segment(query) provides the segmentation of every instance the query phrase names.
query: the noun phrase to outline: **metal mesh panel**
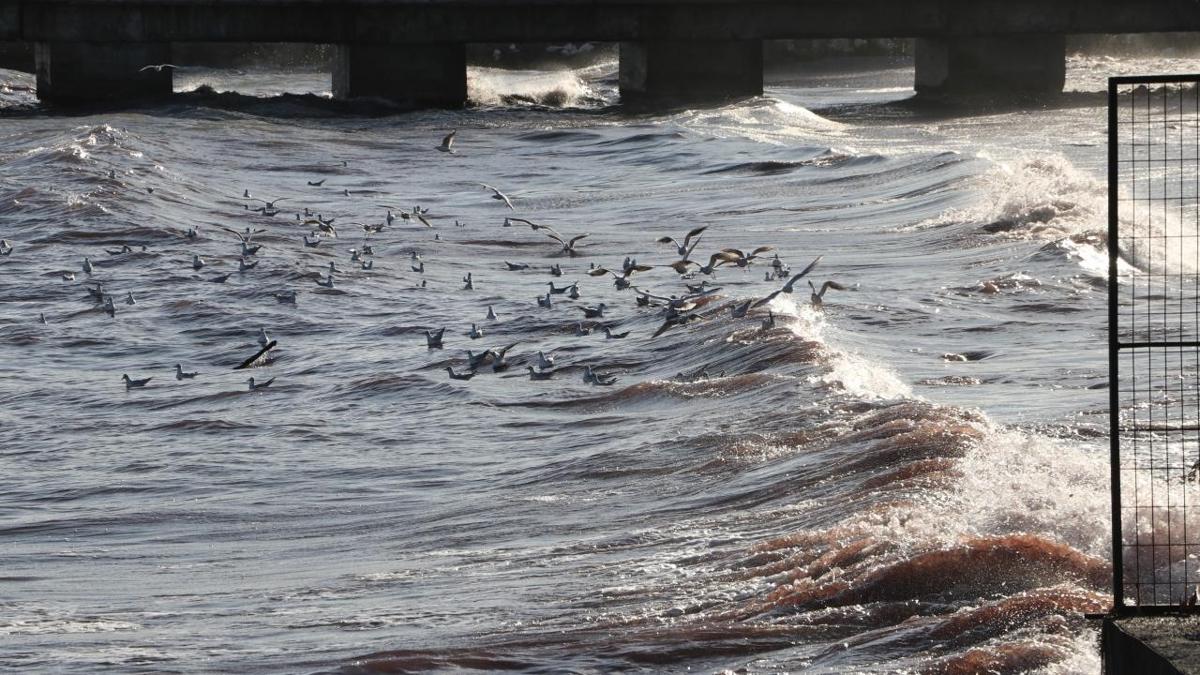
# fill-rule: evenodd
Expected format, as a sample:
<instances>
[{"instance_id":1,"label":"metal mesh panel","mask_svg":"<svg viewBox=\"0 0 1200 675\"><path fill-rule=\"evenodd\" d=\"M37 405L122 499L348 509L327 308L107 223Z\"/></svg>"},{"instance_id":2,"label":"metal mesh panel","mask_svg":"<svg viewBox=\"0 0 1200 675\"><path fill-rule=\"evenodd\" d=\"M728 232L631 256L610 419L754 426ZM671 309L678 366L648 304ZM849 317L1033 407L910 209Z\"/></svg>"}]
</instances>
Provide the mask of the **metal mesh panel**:
<instances>
[{"instance_id":1,"label":"metal mesh panel","mask_svg":"<svg viewBox=\"0 0 1200 675\"><path fill-rule=\"evenodd\" d=\"M1114 555L1114 603L1119 612L1188 606L1200 579L1200 210L1200 76L1111 79L1109 89L1109 306Z\"/></svg>"}]
</instances>

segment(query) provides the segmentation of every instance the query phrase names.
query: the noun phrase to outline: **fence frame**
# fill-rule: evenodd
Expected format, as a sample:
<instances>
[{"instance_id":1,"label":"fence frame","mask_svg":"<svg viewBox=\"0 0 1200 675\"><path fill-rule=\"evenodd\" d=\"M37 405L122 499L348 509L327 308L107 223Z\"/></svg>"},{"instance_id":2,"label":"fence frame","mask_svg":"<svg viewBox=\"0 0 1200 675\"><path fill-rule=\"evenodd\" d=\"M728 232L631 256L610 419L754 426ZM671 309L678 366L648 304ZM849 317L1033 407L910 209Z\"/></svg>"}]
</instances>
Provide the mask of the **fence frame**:
<instances>
[{"instance_id":1,"label":"fence frame","mask_svg":"<svg viewBox=\"0 0 1200 675\"><path fill-rule=\"evenodd\" d=\"M1109 77L1108 83L1108 239L1108 335L1110 470L1112 532L1113 612L1118 615L1193 614L1200 613L1200 606L1126 604L1124 593L1124 555L1125 543L1123 538L1121 484L1120 356L1121 350L1156 348L1200 348L1200 341L1121 342L1119 332L1119 303L1118 260L1120 256L1119 199L1120 175L1118 110L1120 86L1167 84L1190 84L1200 90L1200 74Z\"/></svg>"}]
</instances>

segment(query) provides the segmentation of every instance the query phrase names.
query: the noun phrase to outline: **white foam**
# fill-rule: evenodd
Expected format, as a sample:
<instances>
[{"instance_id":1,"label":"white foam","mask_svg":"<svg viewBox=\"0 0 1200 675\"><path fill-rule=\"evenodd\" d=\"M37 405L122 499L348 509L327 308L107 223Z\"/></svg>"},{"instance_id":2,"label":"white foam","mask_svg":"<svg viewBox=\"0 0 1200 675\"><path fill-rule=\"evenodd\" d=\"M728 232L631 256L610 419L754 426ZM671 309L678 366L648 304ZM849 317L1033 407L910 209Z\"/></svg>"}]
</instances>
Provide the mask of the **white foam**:
<instances>
[{"instance_id":1,"label":"white foam","mask_svg":"<svg viewBox=\"0 0 1200 675\"><path fill-rule=\"evenodd\" d=\"M534 70L514 70L485 67L472 67L468 69L468 97L471 102L486 105L500 105L509 103L515 97L534 103L562 107L573 107L602 98L602 93L589 82L588 78L604 66L599 65L586 68L550 71Z\"/></svg>"}]
</instances>

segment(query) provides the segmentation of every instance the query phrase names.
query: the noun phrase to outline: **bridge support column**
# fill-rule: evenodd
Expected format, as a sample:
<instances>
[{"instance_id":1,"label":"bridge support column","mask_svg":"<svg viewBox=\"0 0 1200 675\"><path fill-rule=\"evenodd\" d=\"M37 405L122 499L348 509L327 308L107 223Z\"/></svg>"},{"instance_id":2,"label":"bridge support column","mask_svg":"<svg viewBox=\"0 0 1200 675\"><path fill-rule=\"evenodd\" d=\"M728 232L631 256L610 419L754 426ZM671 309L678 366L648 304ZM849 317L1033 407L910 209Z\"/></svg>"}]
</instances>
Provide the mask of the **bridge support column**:
<instances>
[{"instance_id":1,"label":"bridge support column","mask_svg":"<svg viewBox=\"0 0 1200 675\"><path fill-rule=\"evenodd\" d=\"M997 37L960 37L945 39L917 39L915 53L915 89L922 93L975 94L1003 94L1007 92L1061 93L1065 79L1065 35L1034 35Z\"/></svg>"},{"instance_id":2,"label":"bridge support column","mask_svg":"<svg viewBox=\"0 0 1200 675\"><path fill-rule=\"evenodd\" d=\"M171 68L142 70L145 66L169 63L171 55L170 43L116 43L56 42L36 44L35 51L37 97L43 101L62 104L72 104L166 96L171 94L173 83Z\"/></svg>"},{"instance_id":3,"label":"bridge support column","mask_svg":"<svg viewBox=\"0 0 1200 675\"><path fill-rule=\"evenodd\" d=\"M761 40L733 40L729 41L680 41L624 42L620 44L619 67L619 86L622 102L699 102L723 100L761 95L763 91L763 49Z\"/></svg>"},{"instance_id":4,"label":"bridge support column","mask_svg":"<svg viewBox=\"0 0 1200 675\"><path fill-rule=\"evenodd\" d=\"M466 44L446 43L402 46L390 45L339 45L336 49L333 78L333 93L335 98L378 97L420 107L462 107L467 99Z\"/></svg>"}]
</instances>

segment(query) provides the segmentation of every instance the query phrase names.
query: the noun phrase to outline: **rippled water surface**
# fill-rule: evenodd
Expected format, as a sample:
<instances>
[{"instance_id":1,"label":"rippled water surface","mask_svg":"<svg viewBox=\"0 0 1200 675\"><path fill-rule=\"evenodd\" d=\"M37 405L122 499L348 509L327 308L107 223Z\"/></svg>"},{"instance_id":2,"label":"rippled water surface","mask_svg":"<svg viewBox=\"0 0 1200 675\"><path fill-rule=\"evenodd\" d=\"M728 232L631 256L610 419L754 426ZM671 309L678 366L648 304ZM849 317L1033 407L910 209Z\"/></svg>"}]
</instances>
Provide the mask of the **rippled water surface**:
<instances>
[{"instance_id":1,"label":"rippled water surface","mask_svg":"<svg viewBox=\"0 0 1200 675\"><path fill-rule=\"evenodd\" d=\"M29 77L5 72L0 123L0 235L14 247L0 266L0 667L22 672L395 672L431 670L848 672L1097 672L1096 633L1082 615L1107 608L1110 576L1106 438L1104 97L1085 94L1031 109L940 108L910 103L911 69L877 64L769 87L766 97L717 108L634 115L615 109L611 67L552 73L472 72L472 93L483 105L458 112L404 113L279 93L328 91L324 74L179 72L177 101L128 111L62 115L32 108ZM655 268L632 275L636 287L667 297L708 280L696 321L662 332L663 306L643 306L590 265L619 269L626 256ZM683 280L666 265L679 256L654 240L706 225L695 259L729 248L774 247L749 265ZM841 283L814 309L806 283L737 319L730 308L782 286L765 278L774 254L796 271L823 255L810 279ZM451 381L472 353L509 346L507 371ZM400 219L366 238L360 225L384 222L388 206L427 208L429 225ZM305 208L334 220L337 237L306 248L315 226L296 219ZM1075 61L1075 90L1100 91L1104 61ZM270 366L232 370L257 350L260 327L279 343ZM579 236L576 258L510 214ZM251 228L255 268L239 273L239 236ZM539 350L556 359L552 380L529 380ZM550 287L577 283L581 298L535 302ZM99 282L115 302L111 318L85 289ZM617 378L609 387L584 383L585 366ZM256 212L245 191L280 207L273 218ZM427 349L424 331L445 327L444 349ZM435 150L450 129L458 129L454 155ZM511 212L479 183L498 186L513 200ZM606 303L603 319L585 319L582 307ZM151 381L127 392L121 374ZM249 375L272 386L248 392ZM175 364L199 376L177 381ZM319 287L332 262L334 287ZM605 340L602 325L629 337Z\"/></svg>"}]
</instances>

